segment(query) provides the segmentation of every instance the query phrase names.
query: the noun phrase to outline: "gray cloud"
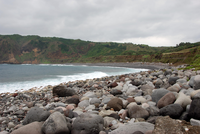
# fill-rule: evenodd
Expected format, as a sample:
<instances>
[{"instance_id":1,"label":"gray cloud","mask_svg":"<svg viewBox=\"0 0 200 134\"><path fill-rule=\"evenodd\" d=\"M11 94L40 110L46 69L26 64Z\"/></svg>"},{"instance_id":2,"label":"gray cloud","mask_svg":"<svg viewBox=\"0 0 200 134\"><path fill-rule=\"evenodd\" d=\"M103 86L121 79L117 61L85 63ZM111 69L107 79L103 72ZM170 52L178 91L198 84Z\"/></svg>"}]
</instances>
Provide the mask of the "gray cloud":
<instances>
[{"instance_id":1,"label":"gray cloud","mask_svg":"<svg viewBox=\"0 0 200 134\"><path fill-rule=\"evenodd\" d=\"M200 1L196 0L176 0L172 1L162 0L125 0L64 0L60 1L56 0L22 0L18 1L10 0L0 0L0 34L10 34L33 35L48 36L52 37L54 36L66 38L78 39L94 41L107 41L130 42L140 44L147 44L151 46L174 46L178 43L183 42L195 42L199 41L200 32L198 29L200 26L200 19L199 15L200 9Z\"/></svg>"}]
</instances>

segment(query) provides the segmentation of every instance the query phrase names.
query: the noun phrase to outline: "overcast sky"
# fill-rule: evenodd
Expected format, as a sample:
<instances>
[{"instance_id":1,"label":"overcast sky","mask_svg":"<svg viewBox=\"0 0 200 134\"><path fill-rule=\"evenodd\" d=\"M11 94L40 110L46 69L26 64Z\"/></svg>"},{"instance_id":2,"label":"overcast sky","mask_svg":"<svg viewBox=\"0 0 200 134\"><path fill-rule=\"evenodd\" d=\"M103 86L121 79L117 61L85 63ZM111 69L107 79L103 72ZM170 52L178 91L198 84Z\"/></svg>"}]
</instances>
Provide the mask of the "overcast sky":
<instances>
[{"instance_id":1,"label":"overcast sky","mask_svg":"<svg viewBox=\"0 0 200 134\"><path fill-rule=\"evenodd\" d=\"M109 41L118 42L131 42L137 44L147 44L151 46L174 46L182 42L196 42L200 41L200 0L0 0L0 34L4 35L9 34L32 35L37 35L45 37L61 37L71 39L79 39L92 41L111 42Z\"/></svg>"}]
</instances>

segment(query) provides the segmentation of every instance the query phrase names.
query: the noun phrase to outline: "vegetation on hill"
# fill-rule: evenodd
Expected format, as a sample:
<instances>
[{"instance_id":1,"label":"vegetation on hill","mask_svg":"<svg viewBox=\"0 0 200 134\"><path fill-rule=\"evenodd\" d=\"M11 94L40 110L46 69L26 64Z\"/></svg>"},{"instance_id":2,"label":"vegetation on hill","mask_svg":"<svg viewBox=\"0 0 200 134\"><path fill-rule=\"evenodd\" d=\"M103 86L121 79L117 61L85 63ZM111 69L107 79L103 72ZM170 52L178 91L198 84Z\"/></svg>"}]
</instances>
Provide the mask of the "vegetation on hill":
<instances>
[{"instance_id":1,"label":"vegetation on hill","mask_svg":"<svg viewBox=\"0 0 200 134\"><path fill-rule=\"evenodd\" d=\"M147 45L143 44L122 43L110 42L99 42L85 41L78 39L68 39L53 37L42 37L35 35L23 36L16 34L12 35L0 35L0 63L28 63L32 64L45 63L60 63L83 62L133 62L137 61L144 62L160 62L178 64L189 64L196 67L200 66L200 42L193 43L187 42L186 43L182 42L174 47L151 47Z\"/></svg>"}]
</instances>

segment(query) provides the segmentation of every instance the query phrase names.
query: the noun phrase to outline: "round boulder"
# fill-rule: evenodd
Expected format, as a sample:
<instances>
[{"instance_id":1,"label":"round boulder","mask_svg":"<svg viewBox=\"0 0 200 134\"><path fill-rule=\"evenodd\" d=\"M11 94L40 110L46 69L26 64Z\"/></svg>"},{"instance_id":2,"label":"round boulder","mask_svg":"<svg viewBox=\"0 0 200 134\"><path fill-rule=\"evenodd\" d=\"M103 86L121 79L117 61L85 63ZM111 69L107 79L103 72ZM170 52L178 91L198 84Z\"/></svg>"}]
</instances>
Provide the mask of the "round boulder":
<instances>
[{"instance_id":1,"label":"round boulder","mask_svg":"<svg viewBox=\"0 0 200 134\"><path fill-rule=\"evenodd\" d=\"M157 89L152 93L151 98L152 96L152 101L156 102L157 103L163 96L169 92L169 91L163 88L159 88L161 89Z\"/></svg>"},{"instance_id":2,"label":"round boulder","mask_svg":"<svg viewBox=\"0 0 200 134\"><path fill-rule=\"evenodd\" d=\"M161 108L173 103L174 103L174 102L176 99L175 95L171 92L170 92L166 94L158 101L157 106L159 108Z\"/></svg>"},{"instance_id":3,"label":"round boulder","mask_svg":"<svg viewBox=\"0 0 200 134\"><path fill-rule=\"evenodd\" d=\"M149 116L149 112L141 107L137 105L134 105L128 108L128 113L130 118L142 118L147 119Z\"/></svg>"},{"instance_id":4,"label":"round boulder","mask_svg":"<svg viewBox=\"0 0 200 134\"><path fill-rule=\"evenodd\" d=\"M123 105L123 103L121 99L117 98L113 98L107 103L107 107L112 108L116 111L120 111L122 109Z\"/></svg>"},{"instance_id":5,"label":"round boulder","mask_svg":"<svg viewBox=\"0 0 200 134\"><path fill-rule=\"evenodd\" d=\"M200 100L198 97L197 99L193 99L190 106L189 113L189 117L192 118L200 120L200 113L199 115L200 111Z\"/></svg>"}]
</instances>

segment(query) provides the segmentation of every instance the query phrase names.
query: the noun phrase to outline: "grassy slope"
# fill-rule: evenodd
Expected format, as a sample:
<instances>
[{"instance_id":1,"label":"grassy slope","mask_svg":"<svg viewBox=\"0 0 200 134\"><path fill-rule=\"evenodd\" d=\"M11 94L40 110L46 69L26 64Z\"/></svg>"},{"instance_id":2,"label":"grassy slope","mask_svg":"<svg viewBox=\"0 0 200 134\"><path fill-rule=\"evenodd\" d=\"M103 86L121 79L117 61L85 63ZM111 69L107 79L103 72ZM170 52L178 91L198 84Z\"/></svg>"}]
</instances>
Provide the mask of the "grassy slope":
<instances>
[{"instance_id":1,"label":"grassy slope","mask_svg":"<svg viewBox=\"0 0 200 134\"><path fill-rule=\"evenodd\" d=\"M137 61L148 62L159 62L179 64L190 64L194 66L199 66L200 61L199 57L200 47L200 42L192 43L181 43L175 47L151 47L147 45L141 44L124 43L104 42L96 42L77 40L52 37L29 36L13 35L0 35L0 63L4 62L11 63L55 63L78 62L133 62ZM14 55L15 61L11 60L12 59L12 55Z\"/></svg>"}]
</instances>

